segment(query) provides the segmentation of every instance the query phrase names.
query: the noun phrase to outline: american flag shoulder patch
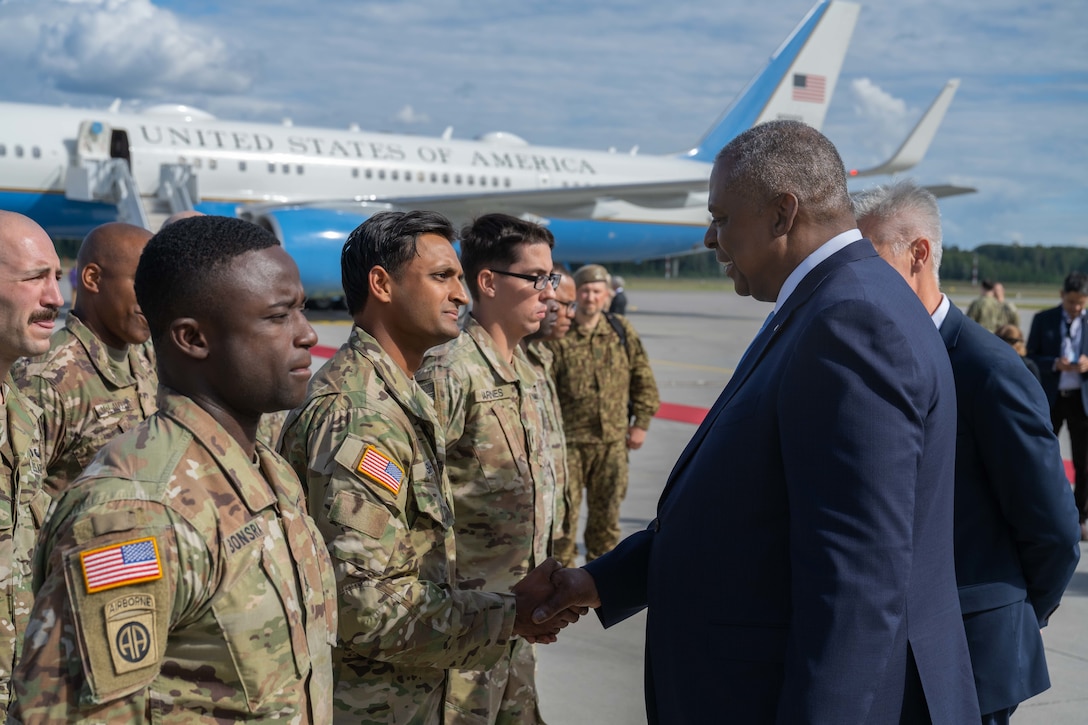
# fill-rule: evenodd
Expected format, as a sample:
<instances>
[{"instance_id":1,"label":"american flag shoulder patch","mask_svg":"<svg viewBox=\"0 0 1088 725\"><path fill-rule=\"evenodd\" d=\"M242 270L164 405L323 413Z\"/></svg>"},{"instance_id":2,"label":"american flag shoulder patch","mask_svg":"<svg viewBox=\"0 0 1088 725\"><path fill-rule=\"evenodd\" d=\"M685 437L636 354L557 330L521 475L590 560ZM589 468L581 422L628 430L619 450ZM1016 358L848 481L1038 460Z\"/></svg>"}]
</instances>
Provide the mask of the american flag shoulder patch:
<instances>
[{"instance_id":1,"label":"american flag shoulder patch","mask_svg":"<svg viewBox=\"0 0 1088 725\"><path fill-rule=\"evenodd\" d=\"M356 469L360 473L366 476L396 495L398 495L404 475L404 471L399 465L372 446L368 446L362 455Z\"/></svg>"},{"instance_id":2,"label":"american flag shoulder patch","mask_svg":"<svg viewBox=\"0 0 1088 725\"><path fill-rule=\"evenodd\" d=\"M80 553L81 565L87 593L90 594L123 586L160 579L163 575L160 557L155 537L148 537L103 547Z\"/></svg>"}]
</instances>

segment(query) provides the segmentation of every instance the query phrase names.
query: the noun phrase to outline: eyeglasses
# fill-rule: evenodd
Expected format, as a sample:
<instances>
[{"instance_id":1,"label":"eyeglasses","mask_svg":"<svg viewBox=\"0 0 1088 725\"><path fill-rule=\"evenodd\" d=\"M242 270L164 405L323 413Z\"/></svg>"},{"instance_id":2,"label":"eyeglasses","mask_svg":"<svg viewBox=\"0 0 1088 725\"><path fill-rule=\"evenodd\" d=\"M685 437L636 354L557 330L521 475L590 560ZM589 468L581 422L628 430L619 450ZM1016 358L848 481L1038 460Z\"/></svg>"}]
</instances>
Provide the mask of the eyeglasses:
<instances>
[{"instance_id":1,"label":"eyeglasses","mask_svg":"<svg viewBox=\"0 0 1088 725\"><path fill-rule=\"evenodd\" d=\"M550 283L553 290L557 289L562 278L560 274L551 274L533 275L500 270L490 269L493 273L533 282L534 289L541 291L545 290Z\"/></svg>"},{"instance_id":2,"label":"eyeglasses","mask_svg":"<svg viewBox=\"0 0 1088 725\"><path fill-rule=\"evenodd\" d=\"M577 302L573 301L565 302L556 300L558 304L560 310L565 310L568 315L572 315L576 313L577 307Z\"/></svg>"}]
</instances>

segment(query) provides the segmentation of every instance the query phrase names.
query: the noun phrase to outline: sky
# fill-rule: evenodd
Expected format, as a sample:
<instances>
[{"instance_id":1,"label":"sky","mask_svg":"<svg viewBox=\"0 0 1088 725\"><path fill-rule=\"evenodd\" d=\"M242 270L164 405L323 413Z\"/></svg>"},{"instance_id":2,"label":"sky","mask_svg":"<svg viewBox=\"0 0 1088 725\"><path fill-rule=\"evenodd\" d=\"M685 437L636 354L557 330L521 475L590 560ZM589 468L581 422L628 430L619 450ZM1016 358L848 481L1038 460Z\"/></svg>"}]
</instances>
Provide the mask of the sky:
<instances>
[{"instance_id":1,"label":"sky","mask_svg":"<svg viewBox=\"0 0 1088 725\"><path fill-rule=\"evenodd\" d=\"M0 100L103 108L119 97L128 110L166 102L193 104L224 119L276 122L289 117L295 124L438 135L452 125L454 137L471 138L490 131L510 131L536 144L670 154L692 147L810 9L814 0L712 1L656 0L308 0L0 0ZM1088 246L1088 226L1081 220L1088 188L1088 41L1088 3L1040 0L870 1L863 6L823 131L837 145L848 169L877 165L894 151L949 77L963 82L925 160L907 175L925 184L946 183L976 187L979 193L943 199L944 244L969 249L985 242ZM853 190L882 181L878 179L850 184Z\"/></svg>"}]
</instances>

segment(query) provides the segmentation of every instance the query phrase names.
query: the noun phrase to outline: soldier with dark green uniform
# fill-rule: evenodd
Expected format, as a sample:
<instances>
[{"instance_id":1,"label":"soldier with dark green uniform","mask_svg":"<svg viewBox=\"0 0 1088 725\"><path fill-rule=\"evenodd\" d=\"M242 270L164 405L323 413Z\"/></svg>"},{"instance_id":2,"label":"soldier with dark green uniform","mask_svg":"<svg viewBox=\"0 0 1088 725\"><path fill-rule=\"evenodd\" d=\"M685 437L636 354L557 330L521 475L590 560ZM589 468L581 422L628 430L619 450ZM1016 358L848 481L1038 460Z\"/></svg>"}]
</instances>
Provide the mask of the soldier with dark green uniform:
<instances>
[{"instance_id":1,"label":"soldier with dark green uniform","mask_svg":"<svg viewBox=\"0 0 1088 725\"><path fill-rule=\"evenodd\" d=\"M155 343L160 375L158 411L134 429L113 439L58 501L43 533L34 568L37 592L24 651L13 680L17 696L13 714L19 722L212 723L252 720L288 723L331 722L331 646L335 638L336 610L333 571L320 534L306 512L303 489L285 461L254 438L261 414L297 405L304 397L316 335L303 314L304 295L295 264L270 233L233 217L201 217L179 221L151 238L140 260L134 287Z\"/></svg>"},{"instance_id":2,"label":"soldier with dark green uniform","mask_svg":"<svg viewBox=\"0 0 1088 725\"><path fill-rule=\"evenodd\" d=\"M40 355L47 350L57 314L63 302L59 287L60 263L51 240L37 224L22 215L0 211L0 394L4 403L0 418L0 721L4 720L12 700L11 679L14 666L20 655L33 602L31 564L37 536L49 506L49 496L42 487L39 416L41 412L10 383L9 371L19 356Z\"/></svg>"},{"instance_id":3,"label":"soldier with dark green uniform","mask_svg":"<svg viewBox=\"0 0 1088 725\"><path fill-rule=\"evenodd\" d=\"M342 275L346 300L355 324L348 340L313 378L305 405L288 416L281 449L307 487L311 509L326 539L335 566L339 592L339 643L334 652L334 720L343 723L440 723L451 667L491 668L507 654L515 634L553 634L557 630L530 626L526 600L506 587L491 592L456 588L457 545L444 439L431 400L411 377L427 349L458 336L458 311L467 301L460 279L461 268L451 243L453 231L445 217L431 212L382 212L371 217L349 236L342 253ZM550 588L548 577L557 564L553 561L536 573L537 587Z\"/></svg>"},{"instance_id":4,"label":"soldier with dark green uniform","mask_svg":"<svg viewBox=\"0 0 1088 725\"><path fill-rule=\"evenodd\" d=\"M50 348L45 355L21 361L12 374L18 386L42 410L43 457L46 468L45 487L54 498L79 475L97 452L114 436L131 429L154 412L157 381L153 349L148 340L150 333L135 297L134 278L139 256L151 235L146 229L123 223L109 223L93 229L81 243L77 261L77 295L62 330L52 337Z\"/></svg>"},{"instance_id":5,"label":"soldier with dark green uniform","mask_svg":"<svg viewBox=\"0 0 1088 725\"><path fill-rule=\"evenodd\" d=\"M560 278L552 273L551 249L555 241L548 229L507 215L493 214L481 216L461 233L461 259L474 307L459 338L429 351L415 377L434 399L439 421L445 433L446 462L453 494L457 550L457 583L463 589L507 590L549 556L555 530L556 484L552 450L543 413L549 392L518 343L539 328ZM535 659L531 645L520 639L510 645L508 653L489 669L464 669L451 676L445 723L539 723L535 680Z\"/></svg>"},{"instance_id":6,"label":"soldier with dark green uniform","mask_svg":"<svg viewBox=\"0 0 1088 725\"><path fill-rule=\"evenodd\" d=\"M586 561L591 561L613 549L620 539L619 512L628 484L628 450L637 450L643 444L650 420L659 407L658 391L647 356L635 329L623 316L606 313L610 295L608 271L600 265L586 265L575 272L577 303L574 327L563 339L549 344L554 354L553 372L561 406L568 458L569 515L563 529L562 546L555 555L567 565L574 565L576 537L583 489L586 495L588 514L585 533Z\"/></svg>"}]
</instances>

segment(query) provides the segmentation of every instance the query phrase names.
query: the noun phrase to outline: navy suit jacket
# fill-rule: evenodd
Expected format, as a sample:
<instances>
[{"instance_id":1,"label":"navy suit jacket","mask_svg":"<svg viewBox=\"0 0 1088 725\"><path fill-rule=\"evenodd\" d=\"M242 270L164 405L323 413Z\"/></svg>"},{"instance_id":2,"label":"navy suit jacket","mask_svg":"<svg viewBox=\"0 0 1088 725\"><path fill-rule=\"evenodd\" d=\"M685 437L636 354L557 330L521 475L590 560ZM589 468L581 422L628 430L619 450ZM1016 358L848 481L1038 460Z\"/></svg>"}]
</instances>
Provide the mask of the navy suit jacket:
<instances>
[{"instance_id":1,"label":"navy suit jacket","mask_svg":"<svg viewBox=\"0 0 1088 725\"><path fill-rule=\"evenodd\" d=\"M1061 372L1054 370L1054 363L1061 355L1063 309L1059 306L1038 313L1033 318L1027 343L1027 356L1036 362L1040 372L1040 378L1049 406L1053 408L1057 395ZM1082 375L1081 390L1081 399L1084 410L1088 412L1088 375ZM1082 325L1081 346L1080 353L1088 355L1088 320Z\"/></svg>"},{"instance_id":2,"label":"navy suit jacket","mask_svg":"<svg viewBox=\"0 0 1088 725\"><path fill-rule=\"evenodd\" d=\"M1057 606L1078 562L1080 532L1077 513L1042 389L1011 347L951 306L940 330L950 358L956 386L958 412L955 477L955 556L960 601L982 713L991 713L1011 707L1050 687L1040 629Z\"/></svg>"},{"instance_id":3,"label":"navy suit jacket","mask_svg":"<svg viewBox=\"0 0 1088 725\"><path fill-rule=\"evenodd\" d=\"M935 724L979 722L979 714L955 583L952 530L955 427L955 390L948 358L933 322L905 281L862 240L837 252L810 272L755 341L672 471L652 527L625 539L613 552L587 565L601 597L600 619L608 627L647 606L647 704L650 721L666 723L722 722L755 723L873 723L925 722L926 701Z\"/></svg>"}]
</instances>

